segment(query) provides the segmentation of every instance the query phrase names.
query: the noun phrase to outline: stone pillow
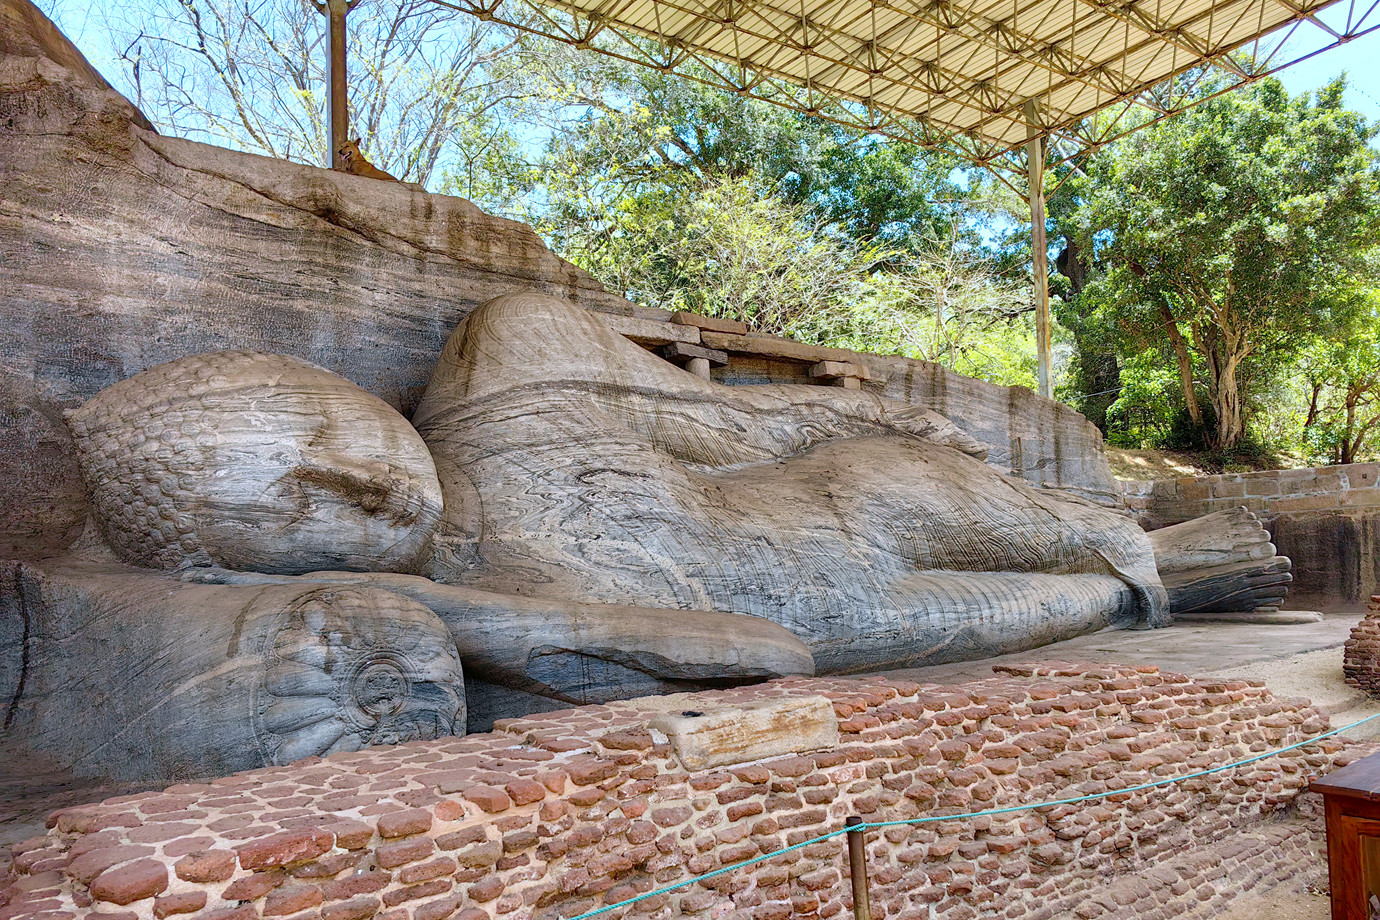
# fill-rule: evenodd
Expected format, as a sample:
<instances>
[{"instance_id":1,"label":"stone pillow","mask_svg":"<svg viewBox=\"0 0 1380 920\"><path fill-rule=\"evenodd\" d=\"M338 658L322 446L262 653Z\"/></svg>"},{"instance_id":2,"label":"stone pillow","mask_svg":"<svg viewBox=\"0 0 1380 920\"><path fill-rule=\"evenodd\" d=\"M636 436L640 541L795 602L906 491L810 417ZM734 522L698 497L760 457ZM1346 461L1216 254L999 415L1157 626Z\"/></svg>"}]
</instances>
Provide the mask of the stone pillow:
<instances>
[{"instance_id":1,"label":"stone pillow","mask_svg":"<svg viewBox=\"0 0 1380 920\"><path fill-rule=\"evenodd\" d=\"M344 378L294 357L245 351L225 351L188 356L144 371L108 388L68 415L99 530L119 557L132 565L170 570L198 564L287 575L329 569L399 572L415 571L440 517L442 498L436 471L425 443L404 418L386 403Z\"/></svg>"}]
</instances>

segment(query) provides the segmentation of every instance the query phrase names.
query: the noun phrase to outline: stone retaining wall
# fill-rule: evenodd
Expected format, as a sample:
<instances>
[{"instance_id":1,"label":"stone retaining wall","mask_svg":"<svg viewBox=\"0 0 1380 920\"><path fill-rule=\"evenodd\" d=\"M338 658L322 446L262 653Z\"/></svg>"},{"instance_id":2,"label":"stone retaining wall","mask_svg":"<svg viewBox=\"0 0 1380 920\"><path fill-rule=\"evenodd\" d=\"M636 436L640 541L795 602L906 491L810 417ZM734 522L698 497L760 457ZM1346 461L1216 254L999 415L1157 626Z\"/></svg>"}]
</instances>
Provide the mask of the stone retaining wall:
<instances>
[{"instance_id":1,"label":"stone retaining wall","mask_svg":"<svg viewBox=\"0 0 1380 920\"><path fill-rule=\"evenodd\" d=\"M1365 463L1307 469L1271 471L1122 483L1126 505L1150 528L1182 522L1215 511L1242 505L1259 514L1265 522L1280 553L1293 560L1294 585L1292 594L1296 602L1361 601L1380 590L1380 463Z\"/></svg>"},{"instance_id":2,"label":"stone retaining wall","mask_svg":"<svg viewBox=\"0 0 1380 920\"><path fill-rule=\"evenodd\" d=\"M1106 791L1198 770L1307 738L1323 730L1328 720L1305 700L1276 699L1257 682L1193 679L1143 666L1044 665L1004 668L992 679L947 687L888 680L789 680L748 688L613 703L502 721L494 733L331 756L59 811L49 832L15 847L14 876L0 898L0 917L180 917L237 920L265 917L414 920L572 917L587 910L815 838L855 814L873 822L945 815L955 819L871 831L868 848L874 916L892 918L1042 918L1123 916L1128 903L1137 917L1206 917L1257 879L1277 880L1318 855L1319 828L1278 824L1311 776L1353 760L1357 752L1335 739L1237 769L1157 789L994 817L959 819L963 813ZM836 836L608 914L736 920L842 918L851 907L844 839ZM831 700L841 734L836 748L702 770L683 769L672 743L647 724L668 709L721 716L725 708L822 694Z\"/></svg>"}]
</instances>

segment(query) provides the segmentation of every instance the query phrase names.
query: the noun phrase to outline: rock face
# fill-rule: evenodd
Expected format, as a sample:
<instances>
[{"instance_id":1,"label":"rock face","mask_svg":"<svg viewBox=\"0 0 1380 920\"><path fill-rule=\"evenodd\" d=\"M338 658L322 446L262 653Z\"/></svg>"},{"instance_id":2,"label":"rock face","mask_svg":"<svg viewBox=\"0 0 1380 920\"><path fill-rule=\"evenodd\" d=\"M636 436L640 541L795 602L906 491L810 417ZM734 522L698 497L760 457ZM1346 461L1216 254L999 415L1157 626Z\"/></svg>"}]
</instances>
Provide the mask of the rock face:
<instances>
[{"instance_id":1,"label":"rock face","mask_svg":"<svg viewBox=\"0 0 1380 920\"><path fill-rule=\"evenodd\" d=\"M693 325L672 323L665 312L640 308L604 291L590 276L553 255L525 225L488 216L467 201L417 192L404 186L156 135L136 108L116 93L28 0L0 1L0 326L0 489L26 499L0 504L0 557L37 558L61 552L79 535L88 510L73 448L60 415L100 390L155 365L200 352L237 348L288 354L341 374L409 416L454 325L478 304L512 291L542 291L617 318L623 331L656 348L670 340L713 348ZM863 356L760 336L734 335L738 328L720 323L705 331L736 339L727 365L713 371L722 382L820 383L809 374L821 355L866 366L872 374L864 389L941 413L994 447L989 462L1038 484L1076 489L1104 499L1115 491L1095 428L1071 410L1018 389L990 386L921 362Z\"/></svg>"},{"instance_id":2,"label":"rock face","mask_svg":"<svg viewBox=\"0 0 1380 920\"><path fill-rule=\"evenodd\" d=\"M166 569L212 565L251 571L297 573L327 569L411 571L420 560L441 514L441 491L427 447L405 419L385 403L341 377L294 358L248 352L217 352L178 359L117 383L68 414L92 501L93 515L108 543L127 564Z\"/></svg>"},{"instance_id":3,"label":"rock face","mask_svg":"<svg viewBox=\"0 0 1380 920\"><path fill-rule=\"evenodd\" d=\"M0 577L0 710L6 714L0 760L20 767L33 755L79 775L128 780L202 777L368 746L464 733L465 709L461 661L448 629L428 608L391 592L365 587L314 585L221 586L180 583L160 574L110 564L74 563L38 567L9 562Z\"/></svg>"},{"instance_id":4,"label":"rock face","mask_svg":"<svg viewBox=\"0 0 1380 920\"><path fill-rule=\"evenodd\" d=\"M663 362L608 330L595 315L544 295L509 295L473 311L452 336L413 420L436 458L446 505L432 578L502 593L654 607L724 610L768 618L806 640L822 673L991 656L1114 624L1167 624L1168 609L1148 538L1126 518L1033 489L967 455L978 447L926 413L852 389L790 386L721 386Z\"/></svg>"},{"instance_id":5,"label":"rock face","mask_svg":"<svg viewBox=\"0 0 1380 920\"><path fill-rule=\"evenodd\" d=\"M59 551L79 535L86 508L71 442L61 423L61 411L140 371L194 353L236 348L290 354L345 376L396 408L410 411L450 330L474 306L511 290L547 290L587 306L635 311L583 272L555 257L526 225L487 216L466 200L422 193L394 184L156 135L133 106L115 93L28 0L0 0L0 283L0 483L6 493L27 496L0 511L0 557L32 558Z\"/></svg>"}]
</instances>

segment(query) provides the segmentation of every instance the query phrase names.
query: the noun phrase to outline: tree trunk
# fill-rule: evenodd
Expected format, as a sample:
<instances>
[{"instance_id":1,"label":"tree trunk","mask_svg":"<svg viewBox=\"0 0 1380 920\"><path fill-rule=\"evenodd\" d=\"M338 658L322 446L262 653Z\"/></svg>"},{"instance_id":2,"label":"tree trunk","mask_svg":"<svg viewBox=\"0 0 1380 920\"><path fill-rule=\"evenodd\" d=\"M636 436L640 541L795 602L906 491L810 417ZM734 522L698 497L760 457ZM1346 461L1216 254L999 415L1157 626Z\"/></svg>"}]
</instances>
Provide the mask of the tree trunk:
<instances>
[{"instance_id":1,"label":"tree trunk","mask_svg":"<svg viewBox=\"0 0 1380 920\"><path fill-rule=\"evenodd\" d=\"M1340 445L1340 464L1353 464L1357 446L1353 440L1356 426L1356 403L1358 397L1354 390L1349 390L1346 399L1346 423Z\"/></svg>"},{"instance_id":2,"label":"tree trunk","mask_svg":"<svg viewBox=\"0 0 1380 920\"><path fill-rule=\"evenodd\" d=\"M1210 397L1217 416L1215 432L1211 433L1211 449L1228 450L1238 445L1244 434L1244 421L1237 374L1240 360L1245 356L1224 347L1225 355L1214 349L1208 352L1210 379Z\"/></svg>"},{"instance_id":3,"label":"tree trunk","mask_svg":"<svg viewBox=\"0 0 1380 920\"><path fill-rule=\"evenodd\" d=\"M1203 423L1201 410L1196 394L1191 356L1187 344L1167 303L1161 299L1159 309L1164 322L1164 327L1174 349L1179 368L1180 382L1188 413L1194 424L1201 428Z\"/></svg>"}]
</instances>

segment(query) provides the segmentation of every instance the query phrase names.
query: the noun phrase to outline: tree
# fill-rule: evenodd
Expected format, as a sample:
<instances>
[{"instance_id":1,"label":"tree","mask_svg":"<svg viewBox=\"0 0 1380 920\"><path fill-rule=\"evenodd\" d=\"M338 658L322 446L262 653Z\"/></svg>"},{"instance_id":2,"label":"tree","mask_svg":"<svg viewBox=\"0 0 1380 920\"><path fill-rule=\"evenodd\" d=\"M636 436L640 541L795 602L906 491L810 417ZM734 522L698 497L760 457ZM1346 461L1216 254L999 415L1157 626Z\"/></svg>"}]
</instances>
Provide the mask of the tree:
<instances>
[{"instance_id":1,"label":"tree","mask_svg":"<svg viewBox=\"0 0 1380 920\"><path fill-rule=\"evenodd\" d=\"M133 100L162 130L275 157L320 164L327 148L325 19L310 0L143 0L119 4L107 14ZM507 122L525 97L515 66L526 48L514 33L424 0L378 0L360 5L350 16L350 124L371 159L398 177L428 185L448 169L450 181L473 193L484 188L475 164L500 162L519 145Z\"/></svg>"},{"instance_id":2,"label":"tree","mask_svg":"<svg viewBox=\"0 0 1380 920\"><path fill-rule=\"evenodd\" d=\"M1308 407L1304 425L1304 440L1314 453L1329 461L1345 464L1355 462L1364 455L1368 444L1380 433L1380 291L1372 289L1365 293L1363 303L1346 326L1344 335L1314 341L1302 360L1303 375L1308 389Z\"/></svg>"},{"instance_id":3,"label":"tree","mask_svg":"<svg viewBox=\"0 0 1380 920\"><path fill-rule=\"evenodd\" d=\"M1167 122L1128 138L1093 163L1082 247L1096 253L1107 312L1105 319L1145 346L1166 341L1172 353L1186 409L1211 449L1233 449L1245 434L1248 370L1259 380L1282 364L1308 333L1331 325L1330 304L1337 285L1356 271L1363 251L1376 242L1380 201L1374 152L1366 145L1376 133L1360 116L1343 108L1340 79L1312 96L1290 99L1279 82L1267 79L1252 87L1221 96ZM1199 386L1206 391L1209 413L1200 402Z\"/></svg>"}]
</instances>

